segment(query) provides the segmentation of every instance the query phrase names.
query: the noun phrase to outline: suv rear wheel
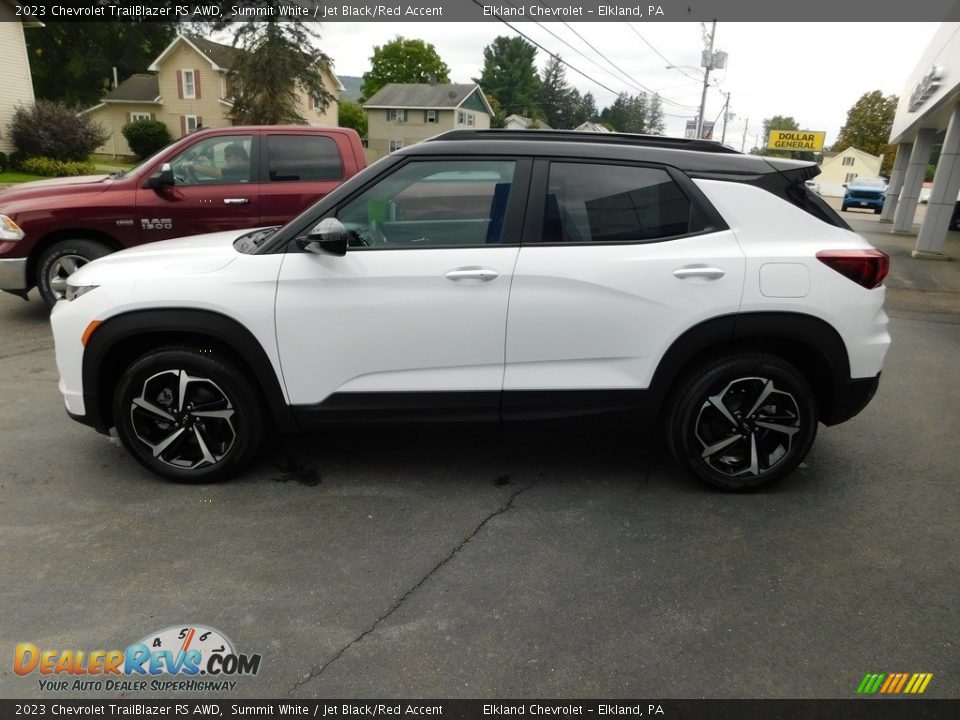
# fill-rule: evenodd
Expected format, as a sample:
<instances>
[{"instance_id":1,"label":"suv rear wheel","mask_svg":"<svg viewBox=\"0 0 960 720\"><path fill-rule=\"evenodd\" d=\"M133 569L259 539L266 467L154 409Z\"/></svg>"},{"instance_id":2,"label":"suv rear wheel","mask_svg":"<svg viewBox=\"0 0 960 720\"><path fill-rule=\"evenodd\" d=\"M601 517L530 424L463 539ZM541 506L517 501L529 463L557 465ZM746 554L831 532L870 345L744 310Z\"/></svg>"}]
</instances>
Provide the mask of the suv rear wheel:
<instances>
[{"instance_id":1,"label":"suv rear wheel","mask_svg":"<svg viewBox=\"0 0 960 720\"><path fill-rule=\"evenodd\" d=\"M113 413L119 437L125 446L143 466L167 479L180 482L211 482L226 479L249 462L259 447L263 431L261 410L256 389L241 369L219 353L186 347L158 349L138 359L123 373L114 396Z\"/></svg>"},{"instance_id":2,"label":"suv rear wheel","mask_svg":"<svg viewBox=\"0 0 960 720\"><path fill-rule=\"evenodd\" d=\"M67 289L67 278L84 265L111 252L111 248L100 242L84 239L60 241L44 251L39 260L38 264L36 284L43 299L50 307L64 297Z\"/></svg>"},{"instance_id":3,"label":"suv rear wheel","mask_svg":"<svg viewBox=\"0 0 960 720\"><path fill-rule=\"evenodd\" d=\"M815 438L817 427L817 408L809 382L792 364L772 355L757 353L721 358L689 374L681 381L670 410L667 426L667 440L672 453L680 464L711 485L728 490L742 490L773 482L790 473L805 457Z\"/></svg>"}]
</instances>

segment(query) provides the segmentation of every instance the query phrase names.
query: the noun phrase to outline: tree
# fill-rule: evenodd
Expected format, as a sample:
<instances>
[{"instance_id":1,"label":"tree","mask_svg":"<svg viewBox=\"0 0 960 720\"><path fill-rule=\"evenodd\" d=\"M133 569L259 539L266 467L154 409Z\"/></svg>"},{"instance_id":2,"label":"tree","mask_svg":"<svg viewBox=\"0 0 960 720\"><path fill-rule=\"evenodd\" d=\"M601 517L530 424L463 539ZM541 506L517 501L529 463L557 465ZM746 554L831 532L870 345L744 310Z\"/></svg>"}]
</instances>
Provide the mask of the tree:
<instances>
[{"instance_id":1,"label":"tree","mask_svg":"<svg viewBox=\"0 0 960 720\"><path fill-rule=\"evenodd\" d=\"M574 124L577 108L580 102L579 93L571 88L566 80L565 69L562 60L559 56L552 56L545 67L542 73L538 98L538 105L548 125L556 129L563 129L572 127L579 123Z\"/></svg>"},{"instance_id":2,"label":"tree","mask_svg":"<svg viewBox=\"0 0 960 720\"><path fill-rule=\"evenodd\" d=\"M342 99L339 105L338 124L342 127L352 128L362 137L366 137L368 130L368 119L366 113L359 103L344 99Z\"/></svg>"},{"instance_id":3,"label":"tree","mask_svg":"<svg viewBox=\"0 0 960 720\"><path fill-rule=\"evenodd\" d=\"M26 37L35 94L39 98L84 107L94 105L113 86L113 67L117 69L118 79L122 81L134 73L142 72L177 35L177 22L70 22L44 19L44 27L26 31Z\"/></svg>"},{"instance_id":4,"label":"tree","mask_svg":"<svg viewBox=\"0 0 960 720\"><path fill-rule=\"evenodd\" d=\"M301 89L314 98L316 108L321 111L326 109L334 97L327 89L324 81L325 73L332 72L332 62L325 54L312 48L311 40L319 37L308 22L287 20L283 22L260 19L241 23L234 33L234 45L243 51L235 54L231 69L236 82L234 99L229 118L236 124L270 125L281 124L307 124L300 112L299 93Z\"/></svg>"},{"instance_id":5,"label":"tree","mask_svg":"<svg viewBox=\"0 0 960 720\"><path fill-rule=\"evenodd\" d=\"M474 79L482 88L488 99L492 96L497 100L502 110L502 117L496 118L502 127L503 118L512 114L517 114L533 117L537 114L540 82L536 67L537 48L521 37L498 36L492 43L483 49L484 65L480 78Z\"/></svg>"},{"instance_id":6,"label":"tree","mask_svg":"<svg viewBox=\"0 0 960 720\"><path fill-rule=\"evenodd\" d=\"M833 149L838 152L852 146L874 155L884 155L882 173L889 174L897 148L888 144L891 129L898 102L897 96L884 96L879 89L861 96L855 104L849 109L846 123L841 129Z\"/></svg>"},{"instance_id":7,"label":"tree","mask_svg":"<svg viewBox=\"0 0 960 720\"><path fill-rule=\"evenodd\" d=\"M664 124L660 98L656 95L650 96L642 92L635 95L621 93L613 104L602 111L600 115L601 122L616 131L620 132L654 134L664 134Z\"/></svg>"},{"instance_id":8,"label":"tree","mask_svg":"<svg viewBox=\"0 0 960 720\"><path fill-rule=\"evenodd\" d=\"M656 92L652 97L649 106L645 132L654 135L663 135L665 131L665 124L661 98Z\"/></svg>"},{"instance_id":9,"label":"tree","mask_svg":"<svg viewBox=\"0 0 960 720\"><path fill-rule=\"evenodd\" d=\"M371 69L363 75L363 81L361 89L361 101L368 99L388 83L449 83L449 68L436 51L435 46L419 39L408 39L399 36L382 46L375 46L371 58Z\"/></svg>"},{"instance_id":10,"label":"tree","mask_svg":"<svg viewBox=\"0 0 960 720\"><path fill-rule=\"evenodd\" d=\"M776 115L763 121L763 139L761 148L757 154L768 156L772 156L811 161L815 160L815 153L808 151L798 151L767 149L771 129L772 130L799 130L800 126L794 117L789 116Z\"/></svg>"}]
</instances>

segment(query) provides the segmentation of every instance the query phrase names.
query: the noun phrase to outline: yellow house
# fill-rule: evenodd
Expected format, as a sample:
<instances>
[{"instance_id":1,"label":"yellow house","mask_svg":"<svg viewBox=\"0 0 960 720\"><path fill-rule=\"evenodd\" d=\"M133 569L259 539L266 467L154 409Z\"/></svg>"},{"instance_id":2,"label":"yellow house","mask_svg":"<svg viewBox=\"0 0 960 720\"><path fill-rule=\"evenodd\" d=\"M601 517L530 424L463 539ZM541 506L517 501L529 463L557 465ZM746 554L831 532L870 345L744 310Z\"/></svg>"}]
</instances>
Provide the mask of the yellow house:
<instances>
[{"instance_id":1,"label":"yellow house","mask_svg":"<svg viewBox=\"0 0 960 720\"><path fill-rule=\"evenodd\" d=\"M149 66L149 73L133 75L125 80L103 98L99 104L82 112L102 124L109 135L108 140L96 151L112 155L132 155L122 132L122 127L131 121L148 117L164 121L174 139L185 136L200 127L226 127L233 124L228 116L231 109L234 86L230 71L235 54L240 51L233 47L201 38L180 35ZM305 91L299 90L300 112L310 125L334 127L338 125L338 101L332 100L323 112ZM336 99L343 88L334 74L324 71L325 87Z\"/></svg>"},{"instance_id":2,"label":"yellow house","mask_svg":"<svg viewBox=\"0 0 960 720\"><path fill-rule=\"evenodd\" d=\"M444 131L455 129L488 129L493 112L480 87L475 84L437 84L391 83L386 85L364 103L368 118L368 137L367 160L371 162L405 146L417 143Z\"/></svg>"},{"instance_id":3,"label":"yellow house","mask_svg":"<svg viewBox=\"0 0 960 720\"><path fill-rule=\"evenodd\" d=\"M881 157L872 155L854 147L849 147L838 153L825 153L821 168L821 173L813 179L820 186L820 195L827 196L841 197L845 194L843 184L849 184L855 177L879 177L881 165Z\"/></svg>"},{"instance_id":4,"label":"yellow house","mask_svg":"<svg viewBox=\"0 0 960 720\"><path fill-rule=\"evenodd\" d=\"M0 82L0 151L8 153L14 150L9 137L9 124L17 107L32 105L35 98L24 34L24 27L43 27L41 22L23 21L16 16L16 5L10 0L0 0L0 65L3 69L3 78Z\"/></svg>"}]
</instances>

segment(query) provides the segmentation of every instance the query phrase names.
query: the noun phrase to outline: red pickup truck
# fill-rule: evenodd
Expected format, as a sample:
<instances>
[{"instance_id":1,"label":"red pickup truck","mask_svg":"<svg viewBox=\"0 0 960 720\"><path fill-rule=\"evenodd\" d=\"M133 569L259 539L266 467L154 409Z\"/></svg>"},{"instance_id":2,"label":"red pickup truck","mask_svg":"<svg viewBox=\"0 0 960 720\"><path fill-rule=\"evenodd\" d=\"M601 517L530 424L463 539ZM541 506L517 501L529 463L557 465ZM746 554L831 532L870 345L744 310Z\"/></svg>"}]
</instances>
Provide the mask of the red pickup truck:
<instances>
[{"instance_id":1,"label":"red pickup truck","mask_svg":"<svg viewBox=\"0 0 960 720\"><path fill-rule=\"evenodd\" d=\"M66 277L85 263L119 249L153 241L210 232L284 224L367 165L359 135L351 129L302 126L241 127L202 130L181 139L128 172L105 175L54 179L27 183L0 194L0 289L25 297L35 285L46 302L52 305L65 293Z\"/></svg>"}]
</instances>

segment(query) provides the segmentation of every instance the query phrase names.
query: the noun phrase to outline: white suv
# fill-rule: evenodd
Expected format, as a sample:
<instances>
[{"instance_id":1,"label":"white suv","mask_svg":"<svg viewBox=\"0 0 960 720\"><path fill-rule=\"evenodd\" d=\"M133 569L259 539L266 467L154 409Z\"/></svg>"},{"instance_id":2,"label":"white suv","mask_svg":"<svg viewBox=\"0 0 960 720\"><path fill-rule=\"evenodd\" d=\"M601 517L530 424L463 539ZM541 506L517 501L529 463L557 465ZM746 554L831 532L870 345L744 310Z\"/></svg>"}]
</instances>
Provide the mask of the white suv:
<instances>
[{"instance_id":1,"label":"white suv","mask_svg":"<svg viewBox=\"0 0 960 720\"><path fill-rule=\"evenodd\" d=\"M284 227L248 232L226 232L150 244L94 261L70 277L68 295L52 312L61 389L70 415L104 433L112 427L138 462L170 480L203 481L224 478L250 463L267 425L294 432L326 423L486 420L504 422L605 414L628 418L632 428L664 431L677 462L711 484L738 490L778 479L794 469L810 449L819 423L836 424L856 415L873 397L890 340L883 305L888 258L856 234L803 183L818 172L815 164L742 155L712 142L628 135L464 130L398 151L356 176Z\"/></svg>"}]
</instances>

